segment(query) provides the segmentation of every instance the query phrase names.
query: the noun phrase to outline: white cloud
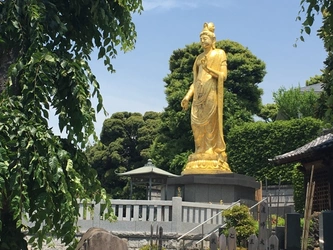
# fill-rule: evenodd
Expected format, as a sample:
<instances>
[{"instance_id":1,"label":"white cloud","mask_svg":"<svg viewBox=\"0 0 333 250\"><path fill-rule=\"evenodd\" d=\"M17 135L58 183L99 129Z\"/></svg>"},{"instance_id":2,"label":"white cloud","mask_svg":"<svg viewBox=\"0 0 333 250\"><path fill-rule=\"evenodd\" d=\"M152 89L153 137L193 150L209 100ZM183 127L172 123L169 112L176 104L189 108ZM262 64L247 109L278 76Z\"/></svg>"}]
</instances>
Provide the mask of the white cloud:
<instances>
[{"instance_id":1,"label":"white cloud","mask_svg":"<svg viewBox=\"0 0 333 250\"><path fill-rule=\"evenodd\" d=\"M189 8L197 8L204 5L208 5L216 7L225 7L225 6L230 4L232 0L209 0L211 1L203 0L143 0L143 2L144 10L147 11L155 9L168 10L176 8L188 9Z\"/></svg>"},{"instance_id":2,"label":"white cloud","mask_svg":"<svg viewBox=\"0 0 333 250\"><path fill-rule=\"evenodd\" d=\"M195 3L191 1L183 0L184 1L174 0L143 0L143 2L144 10L147 11L155 9L158 9L169 10L174 8L195 7L194 5Z\"/></svg>"}]
</instances>

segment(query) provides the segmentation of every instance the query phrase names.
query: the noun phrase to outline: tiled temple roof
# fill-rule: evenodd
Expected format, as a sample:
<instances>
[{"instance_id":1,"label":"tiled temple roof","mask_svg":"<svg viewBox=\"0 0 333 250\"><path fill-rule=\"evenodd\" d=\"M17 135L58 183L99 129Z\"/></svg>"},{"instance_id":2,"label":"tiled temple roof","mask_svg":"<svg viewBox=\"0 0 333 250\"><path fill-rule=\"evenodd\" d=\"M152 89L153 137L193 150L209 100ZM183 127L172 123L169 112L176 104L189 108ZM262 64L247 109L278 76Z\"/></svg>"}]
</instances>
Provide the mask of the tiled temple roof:
<instances>
[{"instance_id":1,"label":"tiled temple roof","mask_svg":"<svg viewBox=\"0 0 333 250\"><path fill-rule=\"evenodd\" d=\"M318 137L312 141L292 151L276 156L272 159L269 159L269 161L279 164L289 163L297 161L301 159L303 159L312 155L317 152L326 148L329 148L333 146L333 135L332 133L328 133L328 134Z\"/></svg>"},{"instance_id":2,"label":"tiled temple roof","mask_svg":"<svg viewBox=\"0 0 333 250\"><path fill-rule=\"evenodd\" d=\"M165 178L170 177L179 177L179 176L168 172L159 168L155 167L152 163L151 159L148 159L148 163L146 164L142 167L122 173L117 173L117 175L122 176L130 176L141 175L145 175L149 176L149 174L153 174L163 176L165 176Z\"/></svg>"},{"instance_id":3,"label":"tiled temple roof","mask_svg":"<svg viewBox=\"0 0 333 250\"><path fill-rule=\"evenodd\" d=\"M323 91L322 87L323 83L316 83L318 84L314 84L302 87L300 89L301 92L309 91L313 90L315 93L319 93Z\"/></svg>"}]
</instances>

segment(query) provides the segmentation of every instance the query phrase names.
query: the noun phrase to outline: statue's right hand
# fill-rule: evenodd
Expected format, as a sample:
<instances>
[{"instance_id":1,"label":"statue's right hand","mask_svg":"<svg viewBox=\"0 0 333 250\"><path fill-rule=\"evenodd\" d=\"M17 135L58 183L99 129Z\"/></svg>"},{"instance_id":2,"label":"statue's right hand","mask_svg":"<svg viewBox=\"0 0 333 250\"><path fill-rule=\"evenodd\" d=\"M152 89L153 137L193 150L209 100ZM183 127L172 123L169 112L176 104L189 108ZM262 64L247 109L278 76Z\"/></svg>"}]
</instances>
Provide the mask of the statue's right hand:
<instances>
[{"instance_id":1,"label":"statue's right hand","mask_svg":"<svg viewBox=\"0 0 333 250\"><path fill-rule=\"evenodd\" d=\"M188 109L188 105L189 101L186 97L182 99L184 100L181 101L181 107L184 109L182 110L187 110Z\"/></svg>"}]
</instances>

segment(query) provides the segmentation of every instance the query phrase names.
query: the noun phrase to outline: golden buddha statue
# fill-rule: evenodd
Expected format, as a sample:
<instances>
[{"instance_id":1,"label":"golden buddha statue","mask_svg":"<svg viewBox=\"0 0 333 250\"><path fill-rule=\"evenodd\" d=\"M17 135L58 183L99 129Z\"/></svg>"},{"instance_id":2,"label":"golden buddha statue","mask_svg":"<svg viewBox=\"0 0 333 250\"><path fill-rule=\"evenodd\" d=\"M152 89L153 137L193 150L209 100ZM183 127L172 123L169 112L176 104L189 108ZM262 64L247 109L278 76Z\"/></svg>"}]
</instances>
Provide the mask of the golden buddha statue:
<instances>
[{"instance_id":1,"label":"golden buddha statue","mask_svg":"<svg viewBox=\"0 0 333 250\"><path fill-rule=\"evenodd\" d=\"M193 83L185 96L181 102L181 105L184 110L188 110L188 103L192 98L191 117L191 125L194 137L195 145L195 152L189 156L187 164L181 175L194 174L212 174L227 173L231 171L227 162L226 147L223 134L223 93L224 95L223 84L227 77L227 60L226 53L221 49L216 49L215 46L216 39L214 31L215 27L213 23L205 23L202 31L200 34L200 41L204 52L197 56L193 68Z\"/></svg>"}]
</instances>

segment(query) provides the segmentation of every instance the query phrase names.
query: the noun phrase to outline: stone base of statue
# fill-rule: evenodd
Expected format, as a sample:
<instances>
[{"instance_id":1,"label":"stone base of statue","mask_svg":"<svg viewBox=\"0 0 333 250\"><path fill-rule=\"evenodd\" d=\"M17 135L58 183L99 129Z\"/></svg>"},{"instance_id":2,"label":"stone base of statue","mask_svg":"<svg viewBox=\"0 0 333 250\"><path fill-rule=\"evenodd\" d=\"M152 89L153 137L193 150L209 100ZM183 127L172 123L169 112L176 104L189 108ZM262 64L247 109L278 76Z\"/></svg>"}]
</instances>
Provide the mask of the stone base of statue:
<instances>
[{"instance_id":1,"label":"stone base of statue","mask_svg":"<svg viewBox=\"0 0 333 250\"><path fill-rule=\"evenodd\" d=\"M255 178L230 172L218 173L213 173L213 170L202 170L203 173L199 174L188 174L177 177L168 178L167 183L166 198L169 200L176 196L182 196L183 201L213 203L221 203L221 201L226 204L240 200L244 203L250 206L255 204L255 191L260 188L260 184L255 179ZM190 173L191 169L188 170Z\"/></svg>"}]
</instances>

